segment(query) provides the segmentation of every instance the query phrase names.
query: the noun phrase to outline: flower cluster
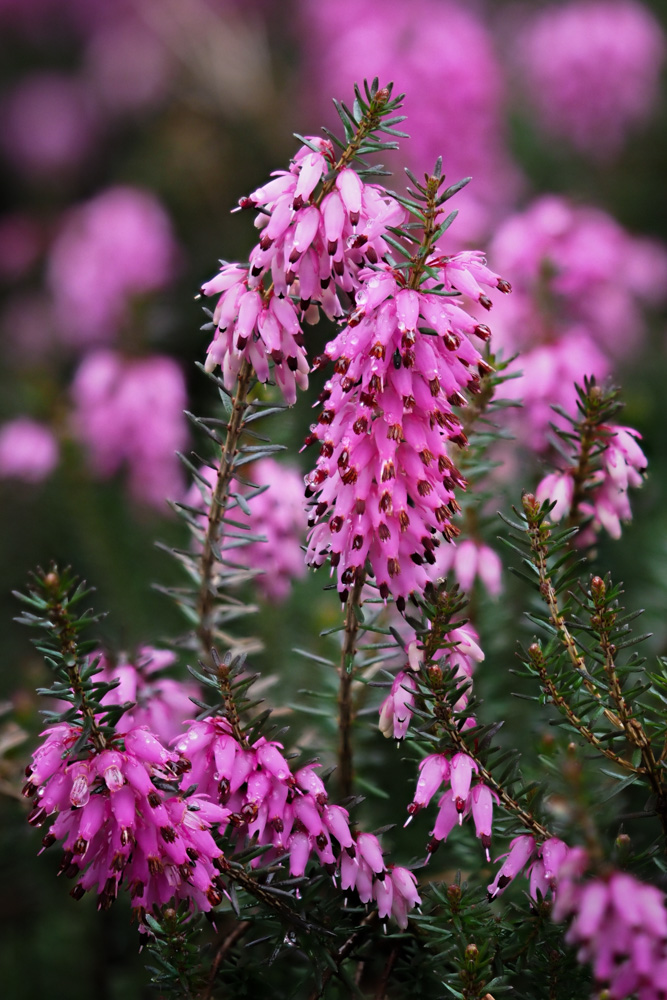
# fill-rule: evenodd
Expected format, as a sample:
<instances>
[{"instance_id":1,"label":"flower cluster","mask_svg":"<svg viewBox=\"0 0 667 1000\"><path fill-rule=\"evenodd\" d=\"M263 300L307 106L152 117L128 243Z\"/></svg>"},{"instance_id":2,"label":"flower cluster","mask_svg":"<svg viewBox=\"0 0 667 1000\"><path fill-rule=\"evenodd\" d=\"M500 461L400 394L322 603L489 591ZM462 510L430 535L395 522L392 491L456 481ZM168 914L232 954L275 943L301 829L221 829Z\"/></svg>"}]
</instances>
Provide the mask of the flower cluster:
<instances>
[{"instance_id":1,"label":"flower cluster","mask_svg":"<svg viewBox=\"0 0 667 1000\"><path fill-rule=\"evenodd\" d=\"M473 759L464 753L456 753L450 758L437 752L426 757L419 765L420 774L413 799L408 808L409 815L406 825L417 812L427 806L443 784L448 786L438 801L438 814L431 835L433 839L428 847L429 853L435 850L439 843L446 840L454 827L462 824L464 818L472 815L477 836L482 842L488 861L492 830L493 805L498 802L498 796L479 779L472 783L473 776L478 775L479 767Z\"/></svg>"},{"instance_id":2,"label":"flower cluster","mask_svg":"<svg viewBox=\"0 0 667 1000\"><path fill-rule=\"evenodd\" d=\"M499 302L494 317L494 347L509 353L522 352L515 366L524 376L503 383L503 396L522 400L524 416L516 431L536 449L544 449L556 404L573 414L576 408L575 382L581 383L585 375L603 379L608 376L617 360L634 352L645 331L643 308L661 301L667 276L667 256L662 246L633 236L602 210L573 205L558 196L543 196L522 212L510 217L498 228L491 245L493 260L502 271L512 275L513 295Z\"/></svg>"},{"instance_id":3,"label":"flower cluster","mask_svg":"<svg viewBox=\"0 0 667 1000\"><path fill-rule=\"evenodd\" d=\"M339 870L342 890L354 889L363 903L376 899L381 918L392 914L402 928L406 926L408 910L419 903L415 877L406 869L386 866L378 840L374 835L350 830L348 810L329 802L325 785L316 772L316 765L307 765L293 773L282 752L282 744L261 737L251 746L240 744L226 718L213 717L192 724L183 737L176 742L176 749L192 762L192 768L184 778L184 783L196 782L200 793L221 802L227 813L227 828L239 843L251 838L261 845L271 845L273 851L257 860L262 862L288 854L291 876L302 876L312 855L333 874ZM339 846L335 853L332 836Z\"/></svg>"},{"instance_id":4,"label":"flower cluster","mask_svg":"<svg viewBox=\"0 0 667 1000\"><path fill-rule=\"evenodd\" d=\"M655 107L659 89L660 74L665 54L665 38L659 23L645 5L634 0L572 0L563 4L551 4L536 13L519 33L517 40L518 63L522 71L525 90L535 105L538 121L552 135L569 143L582 153L596 159L604 159L618 152L631 132L646 122Z\"/></svg>"},{"instance_id":5,"label":"flower cluster","mask_svg":"<svg viewBox=\"0 0 667 1000\"><path fill-rule=\"evenodd\" d=\"M330 91L345 93L351 79L373 78L391 79L405 96L405 109L409 122L410 142L403 145L399 155L415 172L442 154L452 177L474 176L475 184L460 194L460 229L468 239L486 238L490 225L512 202L518 186L519 173L510 158L505 141L503 119L505 89L503 73L487 23L472 4L446 0L413 0L408 6L400 0L369 0L361 6L354 0L320 0L316 5L303 0L301 6L301 29L307 41L305 70L308 84L303 90L309 100L317 99L317 117L328 114Z\"/></svg>"},{"instance_id":6,"label":"flower cluster","mask_svg":"<svg viewBox=\"0 0 667 1000\"><path fill-rule=\"evenodd\" d=\"M283 602L290 593L292 581L304 576L306 569L302 548L306 524L303 500L303 483L301 475L295 468L281 464L270 457L257 461L243 470L255 486L265 487L259 494L249 496L249 515L239 506L233 509L233 520L244 530L264 536L264 540L249 541L235 551L235 562L258 572L253 582L261 594L268 600L275 603ZM208 482L208 488L200 481L193 485L186 498L186 503L193 507L210 506L212 489L216 478L215 472L209 467L203 467L199 474ZM232 490L247 495L247 488L232 480ZM242 534L235 540L244 541Z\"/></svg>"},{"instance_id":7,"label":"flower cluster","mask_svg":"<svg viewBox=\"0 0 667 1000\"><path fill-rule=\"evenodd\" d=\"M159 356L130 360L110 350L98 350L88 354L77 371L71 390L74 402L73 420L75 433L87 448L93 471L102 478L114 475L124 463L128 467L130 488L134 496L142 502L162 507L166 497L180 496L182 492L180 468L175 452L184 448L186 437L183 411L186 401L185 381L179 365L169 357Z\"/></svg>"},{"instance_id":8,"label":"flower cluster","mask_svg":"<svg viewBox=\"0 0 667 1000\"><path fill-rule=\"evenodd\" d=\"M550 891L555 892L563 865L574 852L559 838L552 837L539 844L532 835L525 834L515 837L510 843L510 850L506 855L502 855L495 861L504 860L493 882L487 887L489 896L492 899L501 894L514 879L532 862L526 872L530 879L530 893L533 899L537 899L539 894L543 897Z\"/></svg>"},{"instance_id":9,"label":"flower cluster","mask_svg":"<svg viewBox=\"0 0 667 1000\"><path fill-rule=\"evenodd\" d=\"M332 142L311 136L293 159L289 171L276 171L273 180L240 201L241 208L260 209L255 223L262 233L250 256L249 268L223 263L220 273L201 287L205 296L220 294L213 316L216 331L207 353L206 369L211 370L220 364L226 387L232 387L244 358L252 364L260 381L265 382L269 379L269 358L274 362L274 376L289 404L295 401L297 387L306 388L308 371L301 320L317 321L320 307L332 319L343 314L337 288L352 294L359 286L358 271L369 262L376 263L388 249L382 237L388 227L399 224L405 218L402 206L376 186L363 183L356 172L347 166L337 170L334 180L321 183L336 167ZM263 288L264 276L270 276L270 288ZM291 299L299 299L298 309Z\"/></svg>"},{"instance_id":10,"label":"flower cluster","mask_svg":"<svg viewBox=\"0 0 667 1000\"><path fill-rule=\"evenodd\" d=\"M320 397L325 406L306 443L321 443L315 470L307 478L307 496L314 496L307 561L320 566L328 556L338 571L339 592L344 600L349 586L362 575L368 558L382 597L392 594L401 603L412 590L422 590L430 578L425 564L433 564L440 534L450 541L458 532L450 520L458 507L454 492L466 483L447 452L450 440L461 447L467 441L452 406L465 405L464 390L476 391L480 374L491 370L469 338L474 335L486 341L491 331L471 317L455 299L407 286L403 275L386 265L359 273L364 284L356 297L356 309L339 335L327 345L323 360L335 361L335 373ZM448 258L432 254L427 261L428 269L439 276L445 291L464 293L488 309L491 303L482 286L509 291L509 285L488 269L480 252L464 252Z\"/></svg>"},{"instance_id":11,"label":"flower cluster","mask_svg":"<svg viewBox=\"0 0 667 1000\"><path fill-rule=\"evenodd\" d=\"M634 428L603 424L598 427L599 440L604 450L601 457L601 467L587 480L585 499L579 506L580 513L590 522L578 538L579 544L589 544L603 527L614 540L621 537L621 521L630 521L632 516L628 494L629 488L642 486L642 474L647 466L647 460L637 441L642 437ZM573 470L549 474L539 484L536 491L536 499L542 503L548 500L556 502L549 517L556 522L569 515L574 498L575 482Z\"/></svg>"},{"instance_id":12,"label":"flower cluster","mask_svg":"<svg viewBox=\"0 0 667 1000\"><path fill-rule=\"evenodd\" d=\"M667 913L664 894L655 887L641 883L628 873L618 871L586 881L581 880L589 862L582 848L574 848L560 870L552 919L559 922L572 919L564 940L578 948L577 957L580 962L591 962L596 984L608 988L610 997L622 998L637 994L643 1000L661 1000L667 990Z\"/></svg>"},{"instance_id":13,"label":"flower cluster","mask_svg":"<svg viewBox=\"0 0 667 1000\"><path fill-rule=\"evenodd\" d=\"M174 663L176 656L173 652L145 646L138 649L136 657L129 659L123 656L115 660L103 654L92 654L90 660L96 662L96 680L117 685L100 699L103 706L131 704L116 723L115 730L119 735L131 729L146 728L166 745L182 731L183 724L193 713L193 700L201 696L199 686L193 681L182 681L162 676L162 672Z\"/></svg>"},{"instance_id":14,"label":"flower cluster","mask_svg":"<svg viewBox=\"0 0 667 1000\"><path fill-rule=\"evenodd\" d=\"M208 911L223 898L214 884L218 874L213 862L222 855L208 828L225 820L227 811L200 795L183 796L178 789L179 775L189 765L178 754L165 748L145 727L128 730L120 741L99 751L87 744L79 751L81 729L64 723L45 731L46 739L33 756L24 795L37 798L28 822L40 827L53 813L58 813L43 841L44 848L63 839L64 852L61 869L69 878L80 876L71 894L78 899L96 886L102 909L112 904L122 883L128 887L133 906L141 912L169 901L173 897L190 900L199 910ZM163 791L165 782L174 789L171 794Z\"/></svg>"}]
</instances>

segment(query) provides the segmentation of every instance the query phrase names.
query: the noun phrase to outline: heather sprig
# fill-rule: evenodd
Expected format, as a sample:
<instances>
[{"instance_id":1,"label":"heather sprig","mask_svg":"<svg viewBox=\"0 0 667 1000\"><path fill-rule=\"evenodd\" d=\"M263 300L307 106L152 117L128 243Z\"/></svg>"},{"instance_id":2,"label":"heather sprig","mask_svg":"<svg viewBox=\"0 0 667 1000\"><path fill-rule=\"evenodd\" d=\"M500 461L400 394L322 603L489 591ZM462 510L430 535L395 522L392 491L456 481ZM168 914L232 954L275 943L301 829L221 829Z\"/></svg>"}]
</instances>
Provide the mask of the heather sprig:
<instances>
[{"instance_id":1,"label":"heather sprig","mask_svg":"<svg viewBox=\"0 0 667 1000\"><path fill-rule=\"evenodd\" d=\"M646 634L634 634L631 623L639 613L625 613L619 602L621 588L595 574L584 584L578 582L582 574L581 562L566 547L576 528L553 531L550 518L552 504L540 504L532 494L523 494L521 522L510 522L509 544L523 555L524 576L539 593L542 609L528 616L548 638L531 644L523 658L527 671L539 681L545 701L553 704L564 715L563 725L622 771L647 784L653 794L651 810L659 819L665 834L667 822L664 773L660 762L666 729L649 695L651 676L643 677L644 658L623 652L648 638Z\"/></svg>"},{"instance_id":2,"label":"heather sprig","mask_svg":"<svg viewBox=\"0 0 667 1000\"><path fill-rule=\"evenodd\" d=\"M68 567L61 571L54 563L47 572L39 570L35 573L25 594L16 591L14 595L26 608L16 621L37 629L42 633L35 643L54 675L50 687L40 689L39 693L68 702L71 707L63 712L46 711L47 722L70 725L79 735L72 752L89 740L99 752L104 750L115 723L127 706L103 706L103 698L118 684L94 678L101 672L97 658L90 661L89 654L95 647L95 643L81 637L87 627L98 622L103 617L89 609L80 611L78 606L93 592L82 582L77 580Z\"/></svg>"}]
</instances>

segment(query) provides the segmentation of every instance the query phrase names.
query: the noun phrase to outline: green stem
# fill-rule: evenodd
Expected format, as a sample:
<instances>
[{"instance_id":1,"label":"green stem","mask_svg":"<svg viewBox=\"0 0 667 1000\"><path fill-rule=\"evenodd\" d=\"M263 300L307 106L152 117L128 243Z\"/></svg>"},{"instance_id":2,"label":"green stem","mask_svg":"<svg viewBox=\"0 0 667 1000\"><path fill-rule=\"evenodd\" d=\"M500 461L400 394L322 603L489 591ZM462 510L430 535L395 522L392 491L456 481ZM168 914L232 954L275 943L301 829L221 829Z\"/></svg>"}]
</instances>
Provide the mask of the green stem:
<instances>
[{"instance_id":1,"label":"green stem","mask_svg":"<svg viewBox=\"0 0 667 1000\"><path fill-rule=\"evenodd\" d=\"M90 737L95 749L99 752L103 751L107 745L106 739L96 720L95 714L88 698L80 673L76 630L73 627L66 609L60 601L54 598L49 607L49 617L60 645L64 663L72 691L79 698L79 709L83 717L87 720L90 730ZM48 586L50 573L43 582Z\"/></svg>"},{"instance_id":2,"label":"green stem","mask_svg":"<svg viewBox=\"0 0 667 1000\"><path fill-rule=\"evenodd\" d=\"M226 509L233 472L234 460L237 454L239 441L243 430L247 399L252 375L252 366L244 359L240 370L225 442L208 512L208 522L199 562L200 570L200 583L196 607L198 623L196 633L205 663L210 667L215 667L212 650L217 633L215 625L215 608L218 595L213 580L222 521Z\"/></svg>"},{"instance_id":3,"label":"green stem","mask_svg":"<svg viewBox=\"0 0 667 1000\"><path fill-rule=\"evenodd\" d=\"M341 798L345 798L353 793L353 761L352 726L354 719L354 710L352 700L352 688L354 677L354 662L359 625L356 610L359 606L361 594L365 579L363 574L353 585L346 601L344 634L339 671L338 718L339 739L338 758L338 781Z\"/></svg>"}]
</instances>

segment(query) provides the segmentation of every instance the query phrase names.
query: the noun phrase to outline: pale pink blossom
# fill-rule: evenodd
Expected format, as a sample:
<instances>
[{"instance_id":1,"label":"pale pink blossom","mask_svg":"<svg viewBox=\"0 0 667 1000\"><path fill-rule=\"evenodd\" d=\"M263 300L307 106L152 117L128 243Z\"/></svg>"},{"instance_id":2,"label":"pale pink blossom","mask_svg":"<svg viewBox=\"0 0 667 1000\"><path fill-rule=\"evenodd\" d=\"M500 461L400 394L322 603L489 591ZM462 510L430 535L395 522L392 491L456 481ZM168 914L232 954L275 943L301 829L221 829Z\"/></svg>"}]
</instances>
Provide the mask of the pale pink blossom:
<instances>
[{"instance_id":1,"label":"pale pink blossom","mask_svg":"<svg viewBox=\"0 0 667 1000\"><path fill-rule=\"evenodd\" d=\"M517 63L522 75L523 90L535 108L537 124L552 136L564 141L592 159L603 160L619 152L630 135L649 120L657 104L661 71L665 55L665 36L659 22L645 4L632 0L571 0L565 3L553 3L528 14L516 39Z\"/></svg>"},{"instance_id":2,"label":"pale pink blossom","mask_svg":"<svg viewBox=\"0 0 667 1000\"><path fill-rule=\"evenodd\" d=\"M73 431L85 447L93 473L105 479L127 466L131 494L140 501L163 509L167 498L180 497L183 489L181 469L175 452L184 448L187 436L183 412L186 402L185 381L179 365L169 357L159 356L131 359L109 350L97 350L87 355L76 373L71 390L74 403Z\"/></svg>"},{"instance_id":3,"label":"pale pink blossom","mask_svg":"<svg viewBox=\"0 0 667 1000\"><path fill-rule=\"evenodd\" d=\"M610 997L621 1000L637 994L648 1000L656 1000L664 994L667 969L667 913L665 896L656 887L642 883L629 874L618 870L586 880L584 876L587 860L582 849L575 849L559 868L552 919L559 922L570 920L565 940L576 947L578 961L591 964L596 986L608 990Z\"/></svg>"},{"instance_id":4,"label":"pale pink blossom","mask_svg":"<svg viewBox=\"0 0 667 1000\"><path fill-rule=\"evenodd\" d=\"M116 186L103 191L87 202L71 209L65 218L50 254L48 277L64 341L78 345L113 341L122 325L128 321L132 303L136 298L163 289L176 272L177 248L169 217L160 202L151 192L128 186Z\"/></svg>"},{"instance_id":5,"label":"pale pink blossom","mask_svg":"<svg viewBox=\"0 0 667 1000\"><path fill-rule=\"evenodd\" d=\"M49 427L26 417L19 417L0 426L0 478L9 478L21 480L28 483L38 483L45 479L54 471L59 459L59 447L55 436Z\"/></svg>"}]
</instances>

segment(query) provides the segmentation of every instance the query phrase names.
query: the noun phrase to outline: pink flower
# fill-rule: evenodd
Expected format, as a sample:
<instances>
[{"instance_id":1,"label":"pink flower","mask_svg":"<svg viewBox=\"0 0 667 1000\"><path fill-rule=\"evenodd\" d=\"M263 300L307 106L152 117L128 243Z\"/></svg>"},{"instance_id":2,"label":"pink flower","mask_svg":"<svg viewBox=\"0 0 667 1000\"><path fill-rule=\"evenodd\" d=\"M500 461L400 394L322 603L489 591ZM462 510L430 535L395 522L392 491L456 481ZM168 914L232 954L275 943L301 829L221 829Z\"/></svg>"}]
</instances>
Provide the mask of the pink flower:
<instances>
[{"instance_id":1,"label":"pink flower","mask_svg":"<svg viewBox=\"0 0 667 1000\"><path fill-rule=\"evenodd\" d=\"M201 287L204 295L220 294L213 316L216 331L207 352L206 368L211 372L219 363L226 387L231 389L244 359L251 363L259 380L266 383L271 374L269 361L273 361L273 375L289 405L295 402L297 388L307 387L308 364L306 360L302 322L316 320L320 307L330 319L343 315L337 290L353 293L359 286L359 271L370 262L374 263L389 250L382 236L388 227L403 222L405 213L398 202L373 185L366 185L350 167L341 168L327 194L319 184L337 163L332 142L311 136L293 159L288 171L275 171L271 181L240 201L240 208L262 209L254 221L262 236L250 255L249 270L235 264L223 264L220 273ZM270 277L270 290L264 291L264 276Z\"/></svg>"},{"instance_id":2,"label":"pink flower","mask_svg":"<svg viewBox=\"0 0 667 1000\"><path fill-rule=\"evenodd\" d=\"M546 195L537 199L523 211L507 218L496 232L490 250L493 259L502 272L512 275L513 295L499 302L494 317L494 343L509 350L526 350L559 343L564 336L587 335L606 356L624 357L635 349L645 329L640 307L664 299L667 256L664 247L628 233L616 220L602 210L585 205L577 206L560 196Z\"/></svg>"},{"instance_id":3,"label":"pink flower","mask_svg":"<svg viewBox=\"0 0 667 1000\"><path fill-rule=\"evenodd\" d=\"M46 426L25 417L21 417L0 426L0 478L14 478L30 483L38 483L48 477L53 471L59 461L59 448L53 432Z\"/></svg>"},{"instance_id":4,"label":"pink flower","mask_svg":"<svg viewBox=\"0 0 667 1000\"><path fill-rule=\"evenodd\" d=\"M307 100L317 104L312 113L317 119L331 111L330 94L346 95L350 80L374 79L395 81L396 92L405 92L406 129L412 139L402 144L399 152L386 154L418 172L431 166L441 153L452 181L472 174L476 182L460 194L460 227L466 238L477 239L486 235L490 224L513 199L519 179L506 149L503 125L504 81L494 45L483 19L469 4L438 0L413 0L408 6L400 0L370 0L361 6L352 0L321 0L316 4L301 2L301 29L307 41L305 71ZM337 123L330 114L326 124L336 128Z\"/></svg>"},{"instance_id":5,"label":"pink flower","mask_svg":"<svg viewBox=\"0 0 667 1000\"><path fill-rule=\"evenodd\" d=\"M186 401L184 377L177 363L168 357L158 356L129 360L109 350L99 350L87 355L77 372L71 389L75 407L73 417L74 431L86 447L94 474L105 478L117 472L122 465L128 466L131 493L139 500L163 508L167 497L182 496L182 478L176 452L185 446L186 434L183 412Z\"/></svg>"},{"instance_id":6,"label":"pink flower","mask_svg":"<svg viewBox=\"0 0 667 1000\"><path fill-rule=\"evenodd\" d=\"M471 592L476 578L480 579L490 596L498 597L502 590L502 563L497 553L485 544L473 539L466 539L446 546L440 546L436 553L436 561L433 568L433 574L443 578L452 572L462 590Z\"/></svg>"},{"instance_id":7,"label":"pink flower","mask_svg":"<svg viewBox=\"0 0 667 1000\"><path fill-rule=\"evenodd\" d=\"M379 727L384 736L399 740L405 737L412 715L411 707L414 702L414 693L417 689L417 685L413 677L404 671L400 671L393 682L389 696L383 702L380 708L380 716Z\"/></svg>"},{"instance_id":8,"label":"pink flower","mask_svg":"<svg viewBox=\"0 0 667 1000\"><path fill-rule=\"evenodd\" d=\"M132 299L164 288L175 272L177 249L169 219L163 207L152 193L137 188L117 186L107 189L86 203L72 209L66 218L51 251L48 276L64 339L77 345L112 341L128 318Z\"/></svg>"},{"instance_id":9,"label":"pink flower","mask_svg":"<svg viewBox=\"0 0 667 1000\"><path fill-rule=\"evenodd\" d=\"M517 39L517 62L523 74L524 90L535 107L537 123L552 135L571 144L581 153L602 160L617 153L632 132L648 120L657 102L661 69L665 54L665 38L659 23L647 7L635 0L573 0L563 4L552 4L529 17Z\"/></svg>"},{"instance_id":10,"label":"pink flower","mask_svg":"<svg viewBox=\"0 0 667 1000\"><path fill-rule=\"evenodd\" d=\"M365 283L356 296L356 308L342 332L325 348L325 358L335 362L335 371L320 397L325 406L306 443L320 443L316 468L306 479L307 495L314 497L307 559L315 567L328 557L336 571L342 600L369 560L382 597L393 594L400 606L412 590L422 590L431 576L426 567L434 562L440 534L448 541L459 532L450 521L458 507L454 491L466 486L448 453L448 441L465 444L459 420L451 407L466 403L461 390L475 387L485 363L469 338L474 335L487 339L488 329L479 325L455 300L428 293L429 282L419 292L404 286L404 277L387 266L359 274ZM478 252L444 257L434 253L428 260L447 288L463 290L489 308L491 303L479 283L508 292L510 286L487 268ZM419 322L435 331L435 337L420 333Z\"/></svg>"},{"instance_id":11,"label":"pink flower","mask_svg":"<svg viewBox=\"0 0 667 1000\"><path fill-rule=\"evenodd\" d=\"M192 681L179 681L157 675L175 661L175 653L141 646L133 662L122 655L115 663L102 655L98 662L99 672L96 676L97 680L112 682L117 681L118 685L101 698L101 705L119 705L129 702L137 703L121 716L114 728L121 734L131 729L146 727L162 741L168 743L180 733L185 720L191 717L193 710L193 698L202 697L198 685ZM100 654L93 654L90 660L99 658Z\"/></svg>"},{"instance_id":12,"label":"pink flower","mask_svg":"<svg viewBox=\"0 0 667 1000\"><path fill-rule=\"evenodd\" d=\"M510 884L525 867L536 850L536 843L533 837L529 835L521 835L510 841L510 850L505 859L494 880L488 887L488 892L491 899L503 892L506 887Z\"/></svg>"},{"instance_id":13,"label":"pink flower","mask_svg":"<svg viewBox=\"0 0 667 1000\"><path fill-rule=\"evenodd\" d=\"M582 849L575 849L561 866L557 882L553 919L560 922L567 919L571 921L564 940L577 947L577 960L591 963L596 985L608 988L610 996L623 1000L638 992L641 997L657 997L664 991L667 962L667 914L664 895L655 887L641 883L629 874L618 871L586 881L582 877L587 863Z\"/></svg>"},{"instance_id":14,"label":"pink flower","mask_svg":"<svg viewBox=\"0 0 667 1000\"><path fill-rule=\"evenodd\" d=\"M274 603L280 603L289 596L293 581L305 576L306 568L302 545L305 537L306 517L304 508L302 478L296 468L282 464L271 458L265 458L245 467L244 474L252 483L266 488L257 495L249 494L247 487L232 480L231 490L247 497L248 515L236 501L232 501L229 508L233 520L245 527L234 532L239 539L243 539L243 531L264 537L235 549L235 562L257 572L252 581L264 598ZM191 506L210 506L211 490L198 480L188 493L185 502ZM215 470L205 467L199 471L212 488L216 478Z\"/></svg>"},{"instance_id":15,"label":"pink flower","mask_svg":"<svg viewBox=\"0 0 667 1000\"><path fill-rule=\"evenodd\" d=\"M586 485L585 501L581 503L580 510L591 521L576 538L579 545L591 544L598 532L603 528L615 539L621 538L621 521L631 521L631 511L627 488L641 486L643 481L642 475L647 465L647 460L638 443L641 436L633 428L602 424L598 429L598 444L604 448L599 469L593 472ZM550 516L555 523L569 514L574 494L574 482L571 472L550 474L537 486L536 497L541 502L548 500L557 502Z\"/></svg>"},{"instance_id":16,"label":"pink flower","mask_svg":"<svg viewBox=\"0 0 667 1000\"><path fill-rule=\"evenodd\" d=\"M77 727L63 724L46 731L47 741L35 752L24 794L37 800L28 822L40 826L56 813L43 842L45 848L62 839L64 852L61 870L78 881L71 893L76 899L97 886L100 907L108 908L116 897L121 884L128 886L133 905L141 914L155 904L163 905L173 898L186 899L199 910L209 910L221 901L214 862L222 853L209 833L210 824L223 822L228 814L220 807L196 795L183 799L175 783L186 764L177 753L169 750L145 727L126 731L123 748L118 744L98 752L86 745L79 752L85 755L71 762L69 756L81 732ZM174 792L164 791L171 782Z\"/></svg>"},{"instance_id":17,"label":"pink flower","mask_svg":"<svg viewBox=\"0 0 667 1000\"><path fill-rule=\"evenodd\" d=\"M548 501L556 503L549 515L552 522L558 522L568 515L571 508L574 492L574 481L570 473L553 473L548 475L539 483L535 493L536 499L541 503Z\"/></svg>"}]
</instances>

